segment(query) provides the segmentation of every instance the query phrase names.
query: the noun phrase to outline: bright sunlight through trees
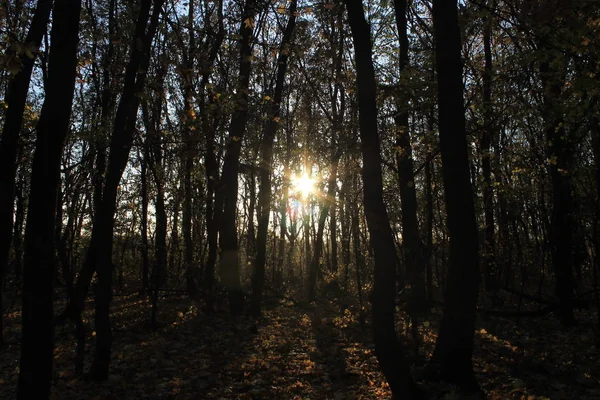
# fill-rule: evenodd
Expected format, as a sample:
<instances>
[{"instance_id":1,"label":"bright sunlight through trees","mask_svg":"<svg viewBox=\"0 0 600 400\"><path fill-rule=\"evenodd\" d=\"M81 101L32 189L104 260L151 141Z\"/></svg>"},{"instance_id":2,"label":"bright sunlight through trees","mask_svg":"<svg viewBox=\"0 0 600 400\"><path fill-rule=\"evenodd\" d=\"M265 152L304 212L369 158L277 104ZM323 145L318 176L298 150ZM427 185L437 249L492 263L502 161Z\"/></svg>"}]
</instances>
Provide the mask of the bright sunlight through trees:
<instances>
[{"instance_id":1,"label":"bright sunlight through trees","mask_svg":"<svg viewBox=\"0 0 600 400\"><path fill-rule=\"evenodd\" d=\"M315 191L315 180L305 173L301 175L293 175L291 179L292 186L294 191L300 195L303 199L307 199L309 195L313 194Z\"/></svg>"}]
</instances>

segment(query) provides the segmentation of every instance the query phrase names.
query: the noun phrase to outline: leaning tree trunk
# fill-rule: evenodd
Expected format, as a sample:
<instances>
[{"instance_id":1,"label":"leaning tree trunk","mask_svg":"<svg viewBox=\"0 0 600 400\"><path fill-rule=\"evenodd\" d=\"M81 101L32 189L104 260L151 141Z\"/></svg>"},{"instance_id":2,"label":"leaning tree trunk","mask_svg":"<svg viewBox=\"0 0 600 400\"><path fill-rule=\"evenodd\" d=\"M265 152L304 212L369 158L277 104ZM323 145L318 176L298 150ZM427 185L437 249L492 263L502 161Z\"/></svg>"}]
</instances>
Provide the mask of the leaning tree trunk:
<instances>
[{"instance_id":1,"label":"leaning tree trunk","mask_svg":"<svg viewBox=\"0 0 600 400\"><path fill-rule=\"evenodd\" d=\"M479 283L478 237L473 195L470 179L464 111L461 48L461 41L456 0L433 0L433 15L436 51L436 66L438 77L438 97L440 146L448 229L450 240L450 257L442 320L433 355L429 367L430 376L458 386L467 391L478 391L479 387L473 369L472 357L474 329Z\"/></svg>"},{"instance_id":2,"label":"leaning tree trunk","mask_svg":"<svg viewBox=\"0 0 600 400\"><path fill-rule=\"evenodd\" d=\"M262 298L265 281L266 247L269 221L271 210L271 176L274 138L279 125L280 109L287 66L288 57L290 53L291 41L295 25L297 0L292 0L289 11L289 19L282 38L277 63L277 74L274 95L267 114L267 121L260 150L260 181L258 211L258 231L256 245L256 255L252 279L252 293L251 312L256 315L260 314Z\"/></svg>"},{"instance_id":3,"label":"leaning tree trunk","mask_svg":"<svg viewBox=\"0 0 600 400\"><path fill-rule=\"evenodd\" d=\"M96 221L98 214L98 209L100 205L106 169L106 144L108 140L105 136L109 129L110 122L116 99L116 95L112 89L111 76L112 63L114 55L115 45L109 40L107 51L102 61L102 81L101 108L99 135L96 139L96 158L93 179L94 192L93 199L93 214L92 221ZM85 262L76 281L73 293L62 316L72 318L77 326L78 342L85 343L85 335L83 331L83 324L81 315L93 275L95 271L95 263ZM109 7L108 30L110 38L114 36L115 28L116 0L110 0ZM78 352L83 350L78 348Z\"/></svg>"},{"instance_id":4,"label":"leaning tree trunk","mask_svg":"<svg viewBox=\"0 0 600 400\"><path fill-rule=\"evenodd\" d=\"M255 0L246 0L242 15L239 33L240 39L240 64L237 88L237 96L236 107L231 122L228 141L220 184L223 208L219 223L219 241L221 253L220 259L221 279L228 292L231 314L241 314L244 304L244 299L240 279L239 250L236 225L238 186L238 172L242 141L246 128L248 111L249 89L251 70L252 43L255 11Z\"/></svg>"},{"instance_id":5,"label":"leaning tree trunk","mask_svg":"<svg viewBox=\"0 0 600 400\"><path fill-rule=\"evenodd\" d=\"M110 146L110 154L105 184L97 218L93 227L90 246L86 258L96 265L98 284L96 292L95 322L96 326L96 347L89 377L94 380L106 380L108 376L112 344L112 333L110 319L110 304L112 296L112 274L113 270L112 259L114 221L119 183L129 157L129 152L132 145L140 99L136 94L143 92L149 60L150 46L157 28L163 0L144 0L141 7L130 52L131 56L125 72L125 81L115 120ZM151 18L150 11L153 3L154 7Z\"/></svg>"},{"instance_id":6,"label":"leaning tree trunk","mask_svg":"<svg viewBox=\"0 0 600 400\"><path fill-rule=\"evenodd\" d=\"M34 158L32 167L31 184L25 240L25 254L22 311L22 332L20 366L17 393L17 399L49 398L51 386L54 342L53 305L53 290L55 263L54 241L57 195L60 179L60 167L63 148L69 129L72 102L75 85L79 28L81 4L81 0L57 1L53 11L53 25L51 35L52 47L49 58L49 76L44 102L38 123Z\"/></svg>"},{"instance_id":7,"label":"leaning tree trunk","mask_svg":"<svg viewBox=\"0 0 600 400\"><path fill-rule=\"evenodd\" d=\"M375 264L374 286L372 293L372 309L373 327L376 355L385 377L391 388L394 397L412 399L424 398L423 393L413 380L403 351L396 336L394 320L396 292L396 269L397 265L394 240L385 204L383 200L383 188L380 147L377 123L376 82L372 57L371 31L364 15L362 1L358 0L345 0L355 48L361 149L363 160L362 174L365 212Z\"/></svg>"},{"instance_id":8,"label":"leaning tree trunk","mask_svg":"<svg viewBox=\"0 0 600 400\"><path fill-rule=\"evenodd\" d=\"M3 327L4 316L2 300L3 282L8 266L13 226L13 217L17 163L18 138L23 120L23 116L35 57L30 58L24 50L19 56L21 67L9 84L5 101L7 106L4 124L0 141L0 237L4 238L0 242L0 343L3 342ZM47 30L47 25L54 0L39 0L30 25L29 31L24 41L30 54L35 54L39 48L43 37Z\"/></svg>"}]
</instances>

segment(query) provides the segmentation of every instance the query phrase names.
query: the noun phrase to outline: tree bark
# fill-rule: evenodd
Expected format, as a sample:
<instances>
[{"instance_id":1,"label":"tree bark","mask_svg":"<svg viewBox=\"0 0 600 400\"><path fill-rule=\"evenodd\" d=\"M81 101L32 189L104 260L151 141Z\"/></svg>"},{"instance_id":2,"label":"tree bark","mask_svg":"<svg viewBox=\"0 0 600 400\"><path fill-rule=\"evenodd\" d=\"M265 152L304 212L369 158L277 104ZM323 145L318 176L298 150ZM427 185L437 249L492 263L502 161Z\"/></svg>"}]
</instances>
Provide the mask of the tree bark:
<instances>
[{"instance_id":1,"label":"tree bark","mask_svg":"<svg viewBox=\"0 0 600 400\"><path fill-rule=\"evenodd\" d=\"M252 282L252 291L251 312L255 315L259 315L261 311L261 305L264 288L265 280L266 248L269 222L271 210L271 177L274 139L279 125L280 113L284 84L287 68L288 56L291 52L291 42L295 25L297 0L292 0L289 10L289 18L281 41L277 63L277 73L273 98L267 113L267 119L260 150L260 165L259 169L260 179L258 210L258 232L256 246L256 257L254 263Z\"/></svg>"},{"instance_id":2,"label":"tree bark","mask_svg":"<svg viewBox=\"0 0 600 400\"><path fill-rule=\"evenodd\" d=\"M493 188L491 171L490 148L494 136L492 96L493 70L491 44L492 22L492 11L486 11L486 15L484 19L484 29L483 34L485 63L483 77L483 92L484 124L481 142L483 186L483 199L485 224L484 233L484 240L482 264L486 289L495 289L497 286L497 275L495 257L495 236L493 192ZM493 1L489 1L491 7L493 7Z\"/></svg>"},{"instance_id":3,"label":"tree bark","mask_svg":"<svg viewBox=\"0 0 600 400\"><path fill-rule=\"evenodd\" d=\"M562 107L559 102L566 72L566 65L559 54L554 58L550 55L548 60L541 61L540 70L543 89L545 129L549 164L549 169L552 187L552 202L550 242L552 261L556 282L555 291L560 303L557 313L562 325L566 327L570 327L576 324L574 313L573 294L574 286L573 267L574 229L574 205L572 176L574 164L574 140L565 128ZM553 53L553 49L545 49L549 54ZM557 69L557 64L562 70Z\"/></svg>"},{"instance_id":4,"label":"tree bark","mask_svg":"<svg viewBox=\"0 0 600 400\"><path fill-rule=\"evenodd\" d=\"M345 0L355 48L360 132L363 163L362 171L365 212L375 264L375 274L372 295L372 306L373 328L376 355L384 375L390 386L394 397L413 399L425 398L413 379L403 351L396 337L394 319L396 291L396 261L395 246L387 212L383 199L383 188L380 147L377 123L376 82L372 57L371 31L364 15L362 1L358 0Z\"/></svg>"},{"instance_id":5,"label":"tree bark","mask_svg":"<svg viewBox=\"0 0 600 400\"><path fill-rule=\"evenodd\" d=\"M13 229L13 217L17 163L18 144L32 71L35 58L29 58L24 51L20 56L21 68L9 83L5 101L8 106L0 140L0 237L4 238L0 242L0 343L3 342L4 314L2 300L4 278L8 267L12 233ZM47 24L52 8L53 0L39 0L37 4L25 42L25 46L34 54L38 51L43 37L47 30Z\"/></svg>"},{"instance_id":6,"label":"tree bark","mask_svg":"<svg viewBox=\"0 0 600 400\"><path fill-rule=\"evenodd\" d=\"M470 179L464 111L461 48L461 40L456 0L433 0L433 16L436 51L436 66L438 77L438 98L440 145L448 230L450 239L449 265L442 318L439 333L433 355L428 368L430 376L456 385L467 391L480 391L473 369L472 356L474 329L479 283L478 237L473 195Z\"/></svg>"},{"instance_id":7,"label":"tree bark","mask_svg":"<svg viewBox=\"0 0 600 400\"><path fill-rule=\"evenodd\" d=\"M409 66L407 8L408 4L406 0L395 0L396 24L400 43L399 58L400 88L402 92L398 94L396 99L397 113L395 117L396 139L397 152L396 156L402 211L402 243L407 275L410 285L410 298L408 310L411 316L414 331L416 331L417 315L425 309L424 264L420 240L417 213L417 201L409 123L409 99L407 83L407 74Z\"/></svg>"},{"instance_id":8,"label":"tree bark","mask_svg":"<svg viewBox=\"0 0 600 400\"><path fill-rule=\"evenodd\" d=\"M218 31L215 35L215 39L210 50L207 62L208 65L203 68L203 74L201 84L200 108L202 121L202 129L206 138L205 144L206 150L204 154L206 175L206 224L208 251L206 267L204 272L205 306L208 313L213 312L214 294L215 268L217 257L217 241L218 229L222 207L220 196L216 191L218 187L219 177L219 173L217 160L215 152L215 130L210 128L209 117L209 112L206 106L205 93L204 93L210 74L211 69L223 41L224 37L223 10L223 1L219 0L217 9ZM216 193L220 197L217 203Z\"/></svg>"},{"instance_id":9,"label":"tree bark","mask_svg":"<svg viewBox=\"0 0 600 400\"><path fill-rule=\"evenodd\" d=\"M130 150L132 145L140 99L138 93L143 92L149 60L151 43L157 28L163 0L143 0L135 30L135 36L130 51L130 59L125 72L125 81L115 120L110 146L110 152L106 180L96 222L93 227L91 241L86 258L96 265L98 284L96 292L95 322L96 326L96 347L89 377L94 380L106 380L108 376L112 344L112 332L110 320L110 304L112 297L112 275L113 269L112 260L114 219L119 183L128 160ZM153 3L154 5L151 18L150 11Z\"/></svg>"},{"instance_id":10,"label":"tree bark","mask_svg":"<svg viewBox=\"0 0 600 400\"><path fill-rule=\"evenodd\" d=\"M17 393L17 399L49 398L52 379L52 370L54 343L53 302L53 290L55 263L54 242L57 195L60 179L60 166L63 147L68 134L75 83L81 0L63 0L56 2L53 11L53 25L51 35L52 47L49 58L49 78L46 94L38 123L34 158L32 167L31 186L26 230L22 318L22 332L20 366Z\"/></svg>"},{"instance_id":11,"label":"tree bark","mask_svg":"<svg viewBox=\"0 0 600 400\"><path fill-rule=\"evenodd\" d=\"M223 210L219 223L220 267L221 280L228 292L230 310L233 315L242 313L244 305L244 297L241 286L240 277L239 252L236 223L237 215L238 177L239 161L242 142L246 128L248 108L250 75L252 71L251 65L252 45L255 10L256 5L255 0L246 0L241 18L239 34L240 38L240 63L237 90L237 99L234 113L231 120L229 135L220 184L220 189L222 197Z\"/></svg>"}]
</instances>

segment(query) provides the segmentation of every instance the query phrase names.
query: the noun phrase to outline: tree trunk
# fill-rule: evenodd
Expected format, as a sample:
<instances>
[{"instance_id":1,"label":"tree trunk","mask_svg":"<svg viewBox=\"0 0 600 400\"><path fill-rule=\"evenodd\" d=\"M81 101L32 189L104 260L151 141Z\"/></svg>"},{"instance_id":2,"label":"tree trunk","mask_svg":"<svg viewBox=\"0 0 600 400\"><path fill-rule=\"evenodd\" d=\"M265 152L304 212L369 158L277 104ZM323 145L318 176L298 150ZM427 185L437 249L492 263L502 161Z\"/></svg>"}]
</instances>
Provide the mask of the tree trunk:
<instances>
[{"instance_id":1,"label":"tree trunk","mask_svg":"<svg viewBox=\"0 0 600 400\"><path fill-rule=\"evenodd\" d=\"M111 72L114 50L114 46L111 39L108 45L107 53L102 61L103 71L103 84L101 98L101 109L100 134L96 141L96 157L94 174L93 179L94 190L93 203L93 213L92 220L96 222L102 197L102 192L105 179L106 165L106 148L107 138L111 116L113 111L116 99L116 95L111 87ZM86 261L83 265L73 291L73 297L69 299L68 303L63 316L72 318L75 322L77 326L83 326L81 319L81 314L87 294L95 269L95 264ZM115 0L110 0L109 7L109 12L108 31L111 38L114 36L115 24ZM78 336L78 343L85 343L85 336Z\"/></svg>"},{"instance_id":2,"label":"tree trunk","mask_svg":"<svg viewBox=\"0 0 600 400\"><path fill-rule=\"evenodd\" d=\"M206 180L207 191L206 200L206 224L208 251L206 267L204 273L205 305L208 313L213 311L214 293L215 268L217 257L217 237L220 218L220 214L222 210L221 201L217 202L215 196L216 188L218 187L219 177L218 165L215 150L215 129L211 129L209 122L209 113L206 106L205 94L205 90L210 74L211 68L215 60L224 38L223 9L223 1L219 0L217 10L217 18L219 29L215 35L215 39L210 50L207 63L208 67L203 68L203 74L201 82L200 101L200 107L202 122L202 129L206 137L206 150L204 156L205 160Z\"/></svg>"},{"instance_id":3,"label":"tree trunk","mask_svg":"<svg viewBox=\"0 0 600 400\"><path fill-rule=\"evenodd\" d=\"M8 267L12 233L13 229L13 216L15 192L15 182L17 167L18 139L20 134L30 81L35 58L29 58L24 52L20 55L21 69L9 83L5 101L7 106L2 134L0 140L0 237L4 238L0 242L0 343L3 343L3 326L4 312L2 303L4 278ZM37 53L44 35L47 31L47 24L52 8L53 0L39 0L37 4L25 42L32 54Z\"/></svg>"},{"instance_id":4,"label":"tree trunk","mask_svg":"<svg viewBox=\"0 0 600 400\"><path fill-rule=\"evenodd\" d=\"M481 142L482 168L483 182L483 198L485 225L484 232L484 240L482 266L486 289L495 289L497 285L497 275L495 259L495 238L493 194L493 188L491 172L490 152L490 148L494 135L492 97L492 92L493 70L491 45L492 15L492 11L486 11L486 16L484 22L484 30L483 34L485 63L483 77L483 96L484 118L484 127ZM493 7L493 1L489 1L491 7Z\"/></svg>"},{"instance_id":5,"label":"tree trunk","mask_svg":"<svg viewBox=\"0 0 600 400\"><path fill-rule=\"evenodd\" d=\"M396 24L400 39L399 69L400 75L400 88L402 92L398 94L396 102L397 112L395 119L397 153L396 158L398 173L402 211L402 243L407 275L410 283L410 297L408 311L411 316L414 331L416 331L417 321L417 315L423 311L425 306L424 264L420 241L417 213L417 203L415 179L414 175L412 149L410 138L409 121L409 108L410 108L407 83L408 83L407 75L409 64L408 41L408 26L407 22L408 6L407 0L395 0Z\"/></svg>"},{"instance_id":6,"label":"tree trunk","mask_svg":"<svg viewBox=\"0 0 600 400\"><path fill-rule=\"evenodd\" d=\"M467 391L480 391L473 369L472 359L474 328L479 284L480 280L478 258L478 236L475 215L473 193L470 180L464 113L461 49L461 41L456 0L433 0L433 15L436 51L436 66L438 77L438 99L440 143L447 220L450 243L449 267L445 292L443 314L434 352L429 367L430 376L456 385Z\"/></svg>"},{"instance_id":7,"label":"tree trunk","mask_svg":"<svg viewBox=\"0 0 600 400\"><path fill-rule=\"evenodd\" d=\"M388 215L383 199L383 188L380 147L377 123L376 84L372 55L372 49L370 27L365 19L362 2L358 0L345 0L354 43L357 78L359 120L363 166L362 171L365 212L375 264L374 286L372 293L372 306L373 328L376 355L384 375L390 386L394 397L413 399L425 398L413 379L403 351L396 337L394 319L396 291L396 258L395 247Z\"/></svg>"},{"instance_id":8,"label":"tree trunk","mask_svg":"<svg viewBox=\"0 0 600 400\"><path fill-rule=\"evenodd\" d=\"M322 202L320 212L317 228L317 232L315 242L313 248L313 252L308 271L308 301L314 301L316 292L317 280L323 248L325 223L330 208L335 205L335 194L337 186L337 172L339 160L341 156L341 152L338 150L333 156L331 162L331 172L328 180L327 191Z\"/></svg>"},{"instance_id":9,"label":"tree trunk","mask_svg":"<svg viewBox=\"0 0 600 400\"><path fill-rule=\"evenodd\" d=\"M51 386L54 342L53 303L53 290L55 263L54 242L57 195L60 178L60 166L63 148L69 130L71 111L75 82L81 1L77 0L57 1L53 11L53 25L51 35L52 47L49 58L49 78L46 94L38 123L34 158L32 167L31 184L25 240L25 254L22 317L22 335L20 365L17 392L17 399L49 398Z\"/></svg>"},{"instance_id":10,"label":"tree trunk","mask_svg":"<svg viewBox=\"0 0 600 400\"><path fill-rule=\"evenodd\" d=\"M197 289L195 278L194 245L192 230L192 213L193 185L192 178L194 158L196 153L196 145L193 132L195 128L195 114L192 101L193 91L192 77L194 68L194 54L196 51L195 39L196 33L193 27L194 21L194 0L188 1L188 30L189 42L187 50L184 53L184 65L185 71L182 75L184 80L183 87L184 96L183 125L183 136L184 146L183 153L184 175L184 189L182 223L182 227L184 242L184 262L186 270L186 290L190 296L194 295Z\"/></svg>"},{"instance_id":11,"label":"tree trunk","mask_svg":"<svg viewBox=\"0 0 600 400\"><path fill-rule=\"evenodd\" d=\"M289 18L281 41L277 63L277 74L272 102L268 108L266 124L260 150L260 185L258 209L258 233L256 245L256 257L254 263L252 282L252 293L251 312L256 315L260 315L265 279L266 249L269 222L271 210L271 177L274 139L279 125L281 101L287 68L288 56L291 52L290 47L296 19L296 12L297 0L292 0L289 10Z\"/></svg>"},{"instance_id":12,"label":"tree trunk","mask_svg":"<svg viewBox=\"0 0 600 400\"><path fill-rule=\"evenodd\" d=\"M114 221L119 183L129 158L129 152L132 145L140 99L136 94L143 92L149 60L151 43L157 28L163 0L143 0L135 30L135 36L130 51L131 56L125 72L124 85L115 120L110 146L110 153L106 180L96 222L93 227L90 246L86 258L96 265L98 284L96 292L95 322L96 326L96 347L89 377L94 380L106 380L108 376L112 344L112 333L110 321L110 304L112 296L112 276L113 268L112 261ZM151 18L149 13L153 3L154 7Z\"/></svg>"},{"instance_id":13,"label":"tree trunk","mask_svg":"<svg viewBox=\"0 0 600 400\"><path fill-rule=\"evenodd\" d=\"M239 34L240 38L240 60L239 75L237 87L237 99L234 113L231 120L229 135L220 184L220 189L222 197L223 211L219 223L219 242L221 253L220 259L221 279L228 292L230 310L233 315L242 313L244 302L244 298L241 286L240 277L239 252L236 223L237 215L238 177L239 161L243 137L245 133L248 113L249 89L251 70L251 63L253 32L255 11L255 0L246 0L241 18Z\"/></svg>"},{"instance_id":14,"label":"tree trunk","mask_svg":"<svg viewBox=\"0 0 600 400\"><path fill-rule=\"evenodd\" d=\"M576 324L574 313L573 295L574 285L573 268L574 208L572 174L574 165L575 140L564 126L562 106L559 102L566 72L566 68L560 54L553 58L549 55L549 59L541 62L540 69L541 79L544 92L544 117L546 125L545 131L546 135L550 175L552 187L552 203L550 243L552 258L552 264L555 272L556 284L556 295L560 303L558 314L561 324L566 327L570 327ZM549 53L554 53L553 49L545 49Z\"/></svg>"},{"instance_id":15,"label":"tree trunk","mask_svg":"<svg viewBox=\"0 0 600 400\"><path fill-rule=\"evenodd\" d=\"M146 136L144 145L141 163L141 194L140 192L141 198L141 242L142 246L141 250L142 262L142 272L141 270L142 286L140 292L142 296L146 295L149 289L149 252L148 229L148 206L149 202L148 191L148 174L149 150L149 138Z\"/></svg>"}]
</instances>

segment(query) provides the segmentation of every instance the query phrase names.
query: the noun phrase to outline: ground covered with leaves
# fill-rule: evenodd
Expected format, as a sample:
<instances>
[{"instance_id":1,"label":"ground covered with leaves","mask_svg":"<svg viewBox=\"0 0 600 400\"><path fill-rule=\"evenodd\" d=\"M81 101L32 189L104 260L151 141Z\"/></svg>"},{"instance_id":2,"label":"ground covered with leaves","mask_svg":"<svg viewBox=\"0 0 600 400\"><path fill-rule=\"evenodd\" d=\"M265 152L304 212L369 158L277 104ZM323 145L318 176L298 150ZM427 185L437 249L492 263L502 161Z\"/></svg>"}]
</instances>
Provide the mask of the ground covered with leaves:
<instances>
[{"instance_id":1,"label":"ground covered with leaves","mask_svg":"<svg viewBox=\"0 0 600 400\"><path fill-rule=\"evenodd\" d=\"M57 327L53 399L385 399L391 396L376 361L368 325L359 324L357 308L350 306L340 307L337 302L323 299L311 304L303 304L284 297L268 299L263 318L232 317L223 310L212 315L202 313L197 304L183 296L170 295L160 299L159 326L153 330L149 323L151 303L135 294L116 296L113 307L114 347L110 379L103 383L87 382L74 374L74 327ZM579 327L567 331L560 329L550 314L548 317L518 321L490 317L478 323L475 348L475 365L479 381L490 399L562 400L575 399L587 400L600 399L599 353L594 344L594 334L590 319L583 315ZM19 311L13 311L7 318L7 346L0 351L0 399L14 399L18 370L19 346ZM416 376L433 349L438 314L434 311L421 325L422 345L419 352L412 357ZM423 387L435 398L460 399L453 388L438 384L423 383ZM89 337L86 358L90 362L94 336L91 310L86 314Z\"/></svg>"}]
</instances>

